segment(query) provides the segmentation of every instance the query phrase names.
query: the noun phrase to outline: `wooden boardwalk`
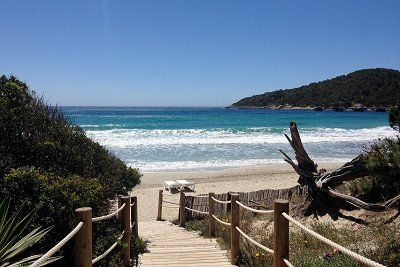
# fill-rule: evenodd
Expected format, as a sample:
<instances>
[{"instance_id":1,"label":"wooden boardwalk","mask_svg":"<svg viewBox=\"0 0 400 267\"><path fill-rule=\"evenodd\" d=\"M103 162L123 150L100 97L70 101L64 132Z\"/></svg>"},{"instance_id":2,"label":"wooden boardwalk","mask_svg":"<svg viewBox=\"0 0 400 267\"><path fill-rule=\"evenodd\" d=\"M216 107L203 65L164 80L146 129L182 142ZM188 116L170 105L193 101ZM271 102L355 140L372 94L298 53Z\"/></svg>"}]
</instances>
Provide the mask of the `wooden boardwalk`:
<instances>
[{"instance_id":1,"label":"wooden boardwalk","mask_svg":"<svg viewBox=\"0 0 400 267\"><path fill-rule=\"evenodd\" d=\"M215 239L208 239L200 237L194 232L187 231L167 221L148 221L139 223L139 232L141 237L149 242L148 248L149 252L141 255L139 258L139 265L144 267L151 266L222 266L220 267L228 266L232 267L229 260L227 251L222 250Z\"/></svg>"}]
</instances>

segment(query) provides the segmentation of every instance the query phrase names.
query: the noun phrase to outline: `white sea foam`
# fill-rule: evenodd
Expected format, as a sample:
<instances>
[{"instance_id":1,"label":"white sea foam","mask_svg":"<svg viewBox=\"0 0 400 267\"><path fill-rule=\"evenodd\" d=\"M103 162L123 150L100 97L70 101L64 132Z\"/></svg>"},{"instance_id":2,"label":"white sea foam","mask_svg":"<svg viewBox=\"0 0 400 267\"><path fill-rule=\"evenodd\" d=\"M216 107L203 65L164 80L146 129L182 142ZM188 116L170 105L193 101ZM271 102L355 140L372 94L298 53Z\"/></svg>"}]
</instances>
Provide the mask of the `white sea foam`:
<instances>
[{"instance_id":1,"label":"white sea foam","mask_svg":"<svg viewBox=\"0 0 400 267\"><path fill-rule=\"evenodd\" d=\"M201 129L169 130L117 129L98 131L87 131L89 136L103 145L112 148L142 148L148 146L165 146L188 145L247 144L273 144L288 143L283 134L284 130L269 128L253 128L240 131L236 130L216 129L211 130ZM331 128L321 128L305 129L301 130L301 135L303 143L340 142L370 142L382 138L389 137L394 138L398 134L389 127L377 127L375 128L353 129Z\"/></svg>"},{"instance_id":2,"label":"white sea foam","mask_svg":"<svg viewBox=\"0 0 400 267\"><path fill-rule=\"evenodd\" d=\"M110 149L131 166L138 167L143 171L179 171L202 170L212 170L251 165L283 162L282 157L277 151L278 148L288 147L288 143L283 133L289 134L288 129L280 128L257 127L239 130L235 129L199 129L167 130L156 129L152 130L134 129L90 130L86 132L91 138ZM388 127L378 127L374 128L354 129L332 128L304 128L300 129L302 140L311 156L319 163L328 162L346 162L359 153L371 143L381 138L389 137L393 138L397 136L397 132Z\"/></svg>"},{"instance_id":3,"label":"white sea foam","mask_svg":"<svg viewBox=\"0 0 400 267\"><path fill-rule=\"evenodd\" d=\"M177 161L169 162L165 161L159 162L140 162L128 163L128 165L138 168L142 171L147 172L175 171L182 171L205 170L217 170L229 168L239 167L253 165L271 164L280 163L284 163L283 159L248 159L244 160L223 160L201 161ZM326 158L317 158L318 163L324 163L333 162L337 163L349 161L351 159L345 158L336 159Z\"/></svg>"}]
</instances>

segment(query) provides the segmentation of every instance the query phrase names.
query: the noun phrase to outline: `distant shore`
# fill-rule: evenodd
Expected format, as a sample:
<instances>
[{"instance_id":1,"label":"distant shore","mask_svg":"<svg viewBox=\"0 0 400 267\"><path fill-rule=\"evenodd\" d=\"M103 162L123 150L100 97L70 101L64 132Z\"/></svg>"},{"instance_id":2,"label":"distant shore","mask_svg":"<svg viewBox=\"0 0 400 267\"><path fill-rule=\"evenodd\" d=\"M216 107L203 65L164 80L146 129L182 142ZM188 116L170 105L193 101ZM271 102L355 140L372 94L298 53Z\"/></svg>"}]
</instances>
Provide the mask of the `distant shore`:
<instances>
[{"instance_id":1,"label":"distant shore","mask_svg":"<svg viewBox=\"0 0 400 267\"><path fill-rule=\"evenodd\" d=\"M273 110L303 110L330 111L366 111L383 112L387 112L389 108L383 107L341 107L337 108L333 107L324 108L317 106L314 107L310 106L303 107L297 106L285 105L282 105L278 106L227 106L226 109L252 109Z\"/></svg>"},{"instance_id":2,"label":"distant shore","mask_svg":"<svg viewBox=\"0 0 400 267\"><path fill-rule=\"evenodd\" d=\"M254 191L264 189L273 189L288 188L296 185L298 176L288 164L284 163L275 163L277 164L256 165L233 168L219 171L195 172L167 172L145 173L141 179L141 184L133 189L133 194L138 196L140 200L139 205L139 218L144 221L154 220L156 218L157 208L158 190L163 189L162 181L169 180L186 179L196 184L196 191L188 194L203 194L211 192L218 193L222 193L230 191L238 191L243 192ZM167 203L163 212L163 218L169 220L177 218L177 207ZM177 203L179 198L179 193L172 194L164 191L165 200ZM327 163L325 164L320 164L319 168L324 168L328 170L335 169L344 163Z\"/></svg>"}]
</instances>

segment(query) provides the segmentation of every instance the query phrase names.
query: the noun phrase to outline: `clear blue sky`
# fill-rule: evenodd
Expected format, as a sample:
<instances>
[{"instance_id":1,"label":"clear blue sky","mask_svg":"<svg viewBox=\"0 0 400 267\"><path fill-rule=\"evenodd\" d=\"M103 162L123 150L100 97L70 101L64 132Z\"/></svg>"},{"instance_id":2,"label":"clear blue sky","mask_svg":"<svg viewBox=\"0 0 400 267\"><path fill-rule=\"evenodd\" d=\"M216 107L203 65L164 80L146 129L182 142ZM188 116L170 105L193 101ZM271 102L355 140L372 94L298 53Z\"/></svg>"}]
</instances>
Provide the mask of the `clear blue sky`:
<instances>
[{"instance_id":1,"label":"clear blue sky","mask_svg":"<svg viewBox=\"0 0 400 267\"><path fill-rule=\"evenodd\" d=\"M81 1L6 1L2 0L0 12L0 73L19 77L54 104L65 105L111 105L200 106L225 106L243 97L272 90L290 88L354 71L361 68L380 67L400 69L400 1L221 1Z\"/></svg>"}]
</instances>

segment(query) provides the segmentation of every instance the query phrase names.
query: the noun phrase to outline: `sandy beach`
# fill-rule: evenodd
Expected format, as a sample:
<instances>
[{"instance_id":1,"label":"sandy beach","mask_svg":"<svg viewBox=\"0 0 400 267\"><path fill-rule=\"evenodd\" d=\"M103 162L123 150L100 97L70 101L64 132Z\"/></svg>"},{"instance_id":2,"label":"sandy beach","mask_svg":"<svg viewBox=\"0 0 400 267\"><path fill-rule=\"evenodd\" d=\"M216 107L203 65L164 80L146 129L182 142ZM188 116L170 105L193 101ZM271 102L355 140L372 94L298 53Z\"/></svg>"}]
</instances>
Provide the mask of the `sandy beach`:
<instances>
[{"instance_id":1,"label":"sandy beach","mask_svg":"<svg viewBox=\"0 0 400 267\"><path fill-rule=\"evenodd\" d=\"M143 173L140 185L134 188L132 193L138 197L138 206L139 220L144 221L148 221L155 220L157 215L158 190L163 189L162 182L166 180L186 179L196 184L196 191L188 194L202 194L211 192L220 193L231 191L249 192L264 189L273 189L288 188L296 185L298 176L288 164L270 164L266 165L258 165L227 169L219 171L197 172L169 172ZM163 219L170 220L177 218L177 207L171 204L163 204ZM168 191L164 191L164 200L179 203L179 193L172 194ZM330 164L320 164L320 168L331 170L341 165L340 163L334 163Z\"/></svg>"}]
</instances>

